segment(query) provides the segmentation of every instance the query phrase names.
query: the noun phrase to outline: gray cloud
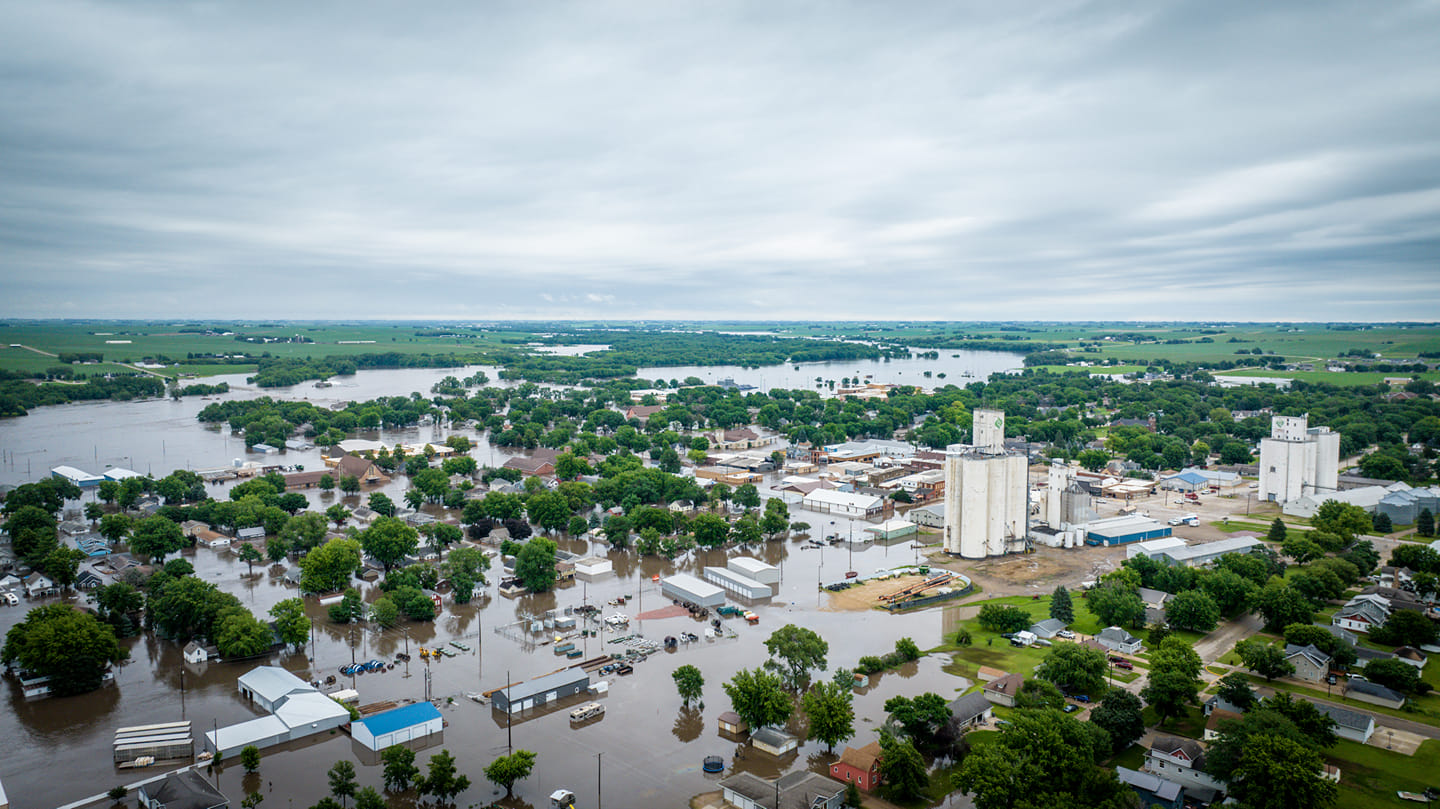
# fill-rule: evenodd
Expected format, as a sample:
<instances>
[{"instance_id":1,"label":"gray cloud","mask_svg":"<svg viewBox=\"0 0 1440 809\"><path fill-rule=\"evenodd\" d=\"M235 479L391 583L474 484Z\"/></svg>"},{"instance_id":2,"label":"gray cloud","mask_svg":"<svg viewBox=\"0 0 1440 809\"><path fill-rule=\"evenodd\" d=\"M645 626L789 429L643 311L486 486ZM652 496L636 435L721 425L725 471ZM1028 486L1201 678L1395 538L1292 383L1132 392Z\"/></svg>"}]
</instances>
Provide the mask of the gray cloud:
<instances>
[{"instance_id":1,"label":"gray cloud","mask_svg":"<svg viewBox=\"0 0 1440 809\"><path fill-rule=\"evenodd\" d=\"M1440 301L1440 108L1440 4L1287 3L1053 4L669 3L109 3L0 1L8 42L0 54L0 311L9 316L383 317L1048 318L1425 319Z\"/></svg>"}]
</instances>

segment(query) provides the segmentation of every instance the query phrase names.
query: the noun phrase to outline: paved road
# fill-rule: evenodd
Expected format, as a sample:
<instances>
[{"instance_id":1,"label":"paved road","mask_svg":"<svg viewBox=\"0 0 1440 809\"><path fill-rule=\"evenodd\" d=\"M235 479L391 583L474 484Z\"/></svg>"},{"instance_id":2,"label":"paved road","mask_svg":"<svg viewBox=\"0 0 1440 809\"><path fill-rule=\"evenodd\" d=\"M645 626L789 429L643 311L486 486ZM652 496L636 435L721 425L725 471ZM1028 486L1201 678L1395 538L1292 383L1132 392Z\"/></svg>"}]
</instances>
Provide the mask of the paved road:
<instances>
[{"instance_id":1,"label":"paved road","mask_svg":"<svg viewBox=\"0 0 1440 809\"><path fill-rule=\"evenodd\" d=\"M1195 643L1194 648L1200 656L1203 664L1213 663L1226 653L1238 642L1259 632L1263 627L1263 621L1255 614L1247 614L1239 618L1224 624Z\"/></svg>"}]
</instances>

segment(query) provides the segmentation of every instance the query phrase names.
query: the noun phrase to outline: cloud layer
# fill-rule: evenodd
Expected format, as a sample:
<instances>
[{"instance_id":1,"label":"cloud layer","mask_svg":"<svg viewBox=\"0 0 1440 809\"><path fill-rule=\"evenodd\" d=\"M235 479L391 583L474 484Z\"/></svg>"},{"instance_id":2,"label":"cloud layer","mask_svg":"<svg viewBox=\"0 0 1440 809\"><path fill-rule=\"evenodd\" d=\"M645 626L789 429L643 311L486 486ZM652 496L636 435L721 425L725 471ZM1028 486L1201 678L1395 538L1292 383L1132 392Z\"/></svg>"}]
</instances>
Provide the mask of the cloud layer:
<instances>
[{"instance_id":1,"label":"cloud layer","mask_svg":"<svg viewBox=\"0 0 1440 809\"><path fill-rule=\"evenodd\" d=\"M1440 3L926 3L758 2L108 3L4 1L0 86L0 315L77 317L806 318L1435 319L1440 277Z\"/></svg>"}]
</instances>

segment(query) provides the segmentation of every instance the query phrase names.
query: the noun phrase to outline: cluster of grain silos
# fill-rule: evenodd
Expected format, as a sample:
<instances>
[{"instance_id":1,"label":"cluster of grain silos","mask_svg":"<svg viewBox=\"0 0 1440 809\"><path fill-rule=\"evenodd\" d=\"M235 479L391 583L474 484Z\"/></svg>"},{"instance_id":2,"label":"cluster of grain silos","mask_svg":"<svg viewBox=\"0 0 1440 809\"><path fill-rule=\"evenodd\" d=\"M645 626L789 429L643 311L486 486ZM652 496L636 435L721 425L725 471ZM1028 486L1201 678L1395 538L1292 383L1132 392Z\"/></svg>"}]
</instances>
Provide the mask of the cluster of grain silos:
<instances>
[{"instance_id":1,"label":"cluster of grain silos","mask_svg":"<svg viewBox=\"0 0 1440 809\"><path fill-rule=\"evenodd\" d=\"M1004 449L1004 415L1001 411L981 409L972 413L974 443L970 445L953 445L947 449L945 462L946 504L945 552L972 559L1000 555L1023 548L1027 537L1028 509L1027 458L1021 454L1007 454Z\"/></svg>"}]
</instances>

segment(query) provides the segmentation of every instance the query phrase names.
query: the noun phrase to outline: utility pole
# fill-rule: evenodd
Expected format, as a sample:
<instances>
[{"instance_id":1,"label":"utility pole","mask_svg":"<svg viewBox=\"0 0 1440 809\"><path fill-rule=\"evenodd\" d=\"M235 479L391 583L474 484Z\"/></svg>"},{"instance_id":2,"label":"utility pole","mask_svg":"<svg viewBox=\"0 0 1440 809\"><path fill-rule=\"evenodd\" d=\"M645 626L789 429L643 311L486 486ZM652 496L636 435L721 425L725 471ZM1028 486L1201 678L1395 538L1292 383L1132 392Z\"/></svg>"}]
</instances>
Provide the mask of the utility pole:
<instances>
[{"instance_id":1,"label":"utility pole","mask_svg":"<svg viewBox=\"0 0 1440 809\"><path fill-rule=\"evenodd\" d=\"M507 754L513 754L513 739L511 730L513 713L513 706L510 701L511 691L510 692L511 674L507 668L506 677L507 682L505 686L507 718Z\"/></svg>"},{"instance_id":2,"label":"utility pole","mask_svg":"<svg viewBox=\"0 0 1440 809\"><path fill-rule=\"evenodd\" d=\"M597 809L603 809L603 797L602 774L602 770L601 766L602 762L603 752L597 753Z\"/></svg>"}]
</instances>

